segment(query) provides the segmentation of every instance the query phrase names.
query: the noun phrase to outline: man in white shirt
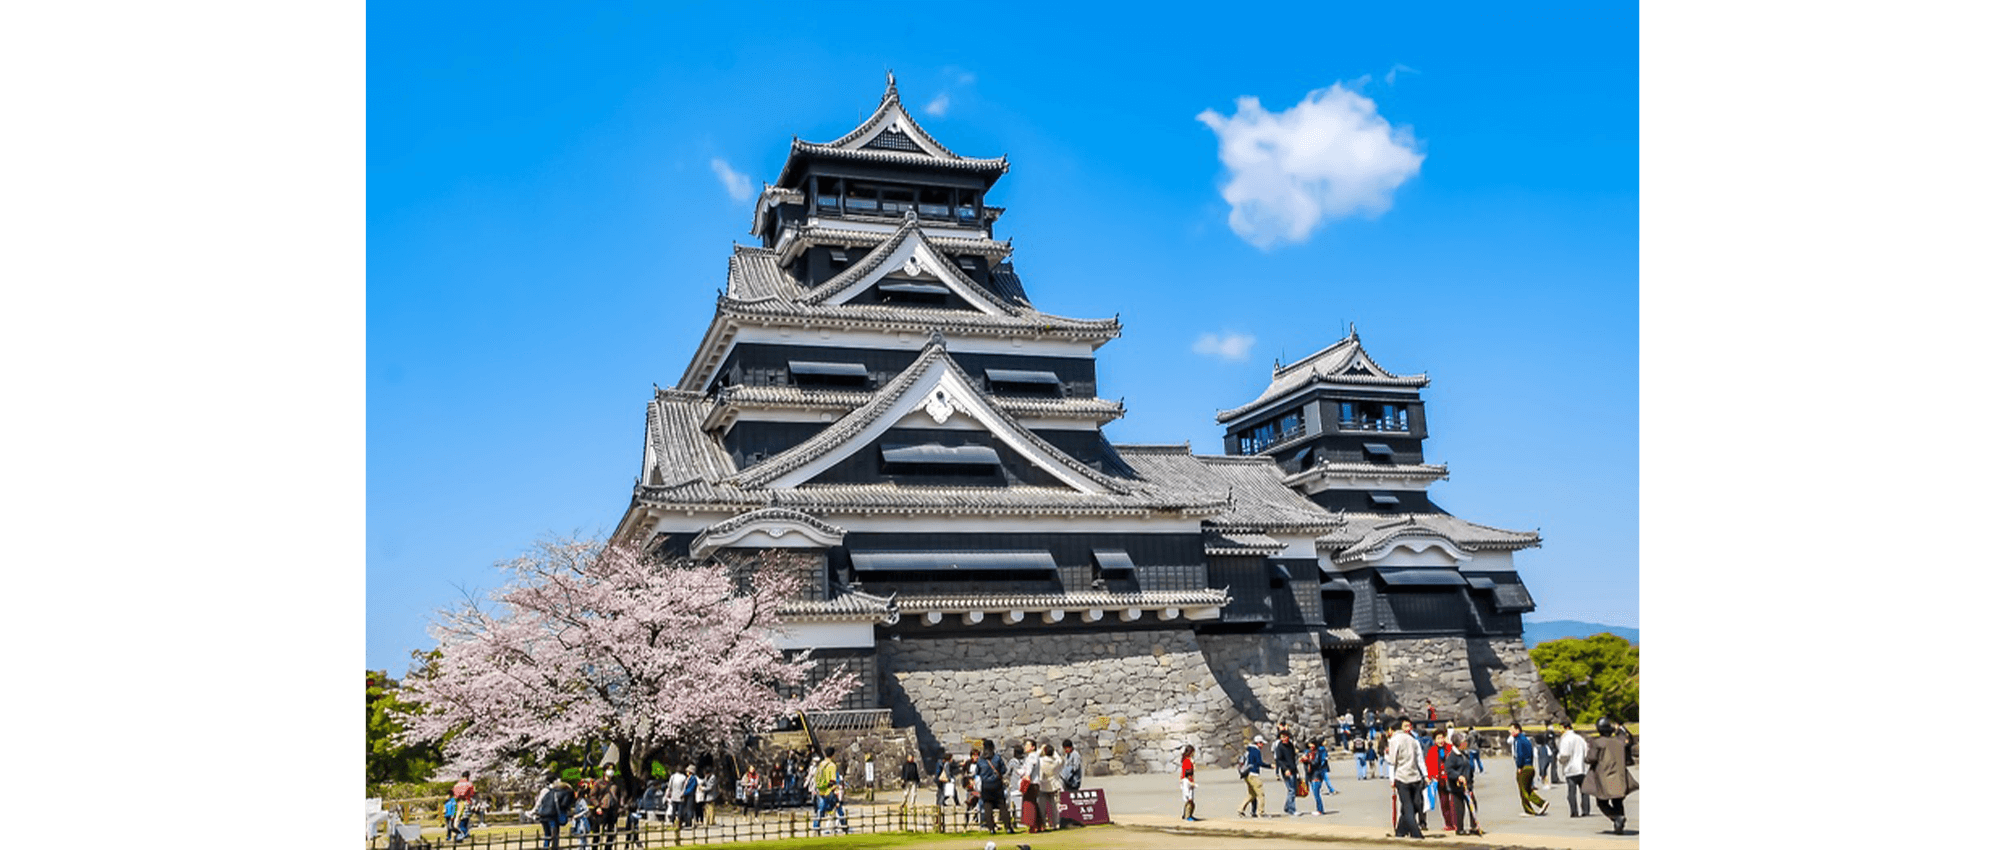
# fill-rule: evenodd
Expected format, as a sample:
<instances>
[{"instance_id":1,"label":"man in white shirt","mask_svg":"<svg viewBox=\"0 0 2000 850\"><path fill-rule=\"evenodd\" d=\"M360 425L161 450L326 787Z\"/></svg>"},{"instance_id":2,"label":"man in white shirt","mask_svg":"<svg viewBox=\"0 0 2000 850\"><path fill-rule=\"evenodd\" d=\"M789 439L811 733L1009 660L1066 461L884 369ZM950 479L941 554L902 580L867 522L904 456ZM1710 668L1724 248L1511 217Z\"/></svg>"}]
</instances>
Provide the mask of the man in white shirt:
<instances>
[{"instance_id":1,"label":"man in white shirt","mask_svg":"<svg viewBox=\"0 0 2000 850\"><path fill-rule=\"evenodd\" d=\"M1575 731L1572 723L1567 721L1562 724L1563 731L1558 742L1556 761L1559 773L1565 778L1570 817L1589 817L1591 812L1591 799L1582 790L1582 782L1589 769L1585 759L1589 749L1588 741Z\"/></svg>"}]
</instances>

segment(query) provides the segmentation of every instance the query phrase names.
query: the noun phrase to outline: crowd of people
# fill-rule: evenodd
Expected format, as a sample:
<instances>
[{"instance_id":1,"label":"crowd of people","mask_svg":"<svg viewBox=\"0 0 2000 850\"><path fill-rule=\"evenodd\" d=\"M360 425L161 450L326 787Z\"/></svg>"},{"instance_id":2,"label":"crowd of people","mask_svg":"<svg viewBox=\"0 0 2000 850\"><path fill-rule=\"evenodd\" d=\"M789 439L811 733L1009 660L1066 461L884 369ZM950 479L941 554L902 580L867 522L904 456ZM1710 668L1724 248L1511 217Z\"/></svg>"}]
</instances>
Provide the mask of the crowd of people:
<instances>
[{"instance_id":1,"label":"crowd of people","mask_svg":"<svg viewBox=\"0 0 2000 850\"><path fill-rule=\"evenodd\" d=\"M1349 711L1336 717L1331 743L1323 735L1300 742L1286 723L1279 722L1274 742L1257 733L1234 762L1247 794L1237 809L1238 817L1273 817L1264 786L1268 775L1280 780L1283 816L1326 815L1325 794L1338 794L1329 777L1330 751L1346 750L1355 757L1357 782L1380 778L1392 781L1391 837L1421 837L1430 827L1429 812L1438 812L1444 828L1460 835L1482 835L1475 778L1485 772L1477 734L1438 719L1435 708L1427 704L1423 718L1387 718L1367 708L1358 719ZM1528 734L1519 723L1512 725L1505 745L1514 759L1522 816L1545 817L1550 807L1537 790L1564 785L1571 817L1589 817L1593 799L1599 812L1612 821L1614 834L1625 834L1624 798L1639 787L1628 768L1637 761L1636 739L1622 723L1600 718L1596 738L1586 738L1569 723L1551 724L1540 734ZM1181 751L1179 776L1183 820L1195 821L1195 750L1190 744ZM1298 810L1307 795L1313 800L1313 812Z\"/></svg>"},{"instance_id":2,"label":"crowd of people","mask_svg":"<svg viewBox=\"0 0 2000 850\"><path fill-rule=\"evenodd\" d=\"M1422 719L1384 717L1371 709L1337 716L1330 736L1303 737L1280 721L1273 741L1257 733L1234 762L1247 794L1236 812L1242 817L1274 816L1265 791L1266 776L1280 780L1283 816L1327 815L1326 798L1340 793L1331 780L1331 760L1343 750L1355 758L1357 780L1390 779L1394 789L1390 816L1394 837L1422 837L1436 811L1445 828L1462 835L1482 835L1475 779L1485 772L1477 735L1440 720L1428 705ZM1023 739L1005 751L987 738L961 755L941 750L926 760L908 754L900 770L903 809L919 806L920 798L942 810L960 809L959 817L992 833L1059 829L1057 794L1081 789L1085 768L1073 743ZM1570 817L1590 817L1593 804L1620 835L1625 831L1624 798L1639 787L1628 769L1637 759L1636 739L1622 723L1600 718L1594 738L1585 738L1568 721L1531 734L1518 723L1510 725L1505 747L1513 759L1522 817L1545 817L1552 805L1538 792L1562 785ZM724 793L717 769L688 764L680 771L651 779L637 799L630 801L612 766L553 774L531 809L550 848L566 826L586 849L594 838L608 849L612 829L635 827L644 818L665 819L684 827L713 823ZM751 817L767 805L812 804L814 832L848 831L845 801L849 781L834 748L779 757L763 775L752 765L735 781L734 802ZM467 839L476 793L469 774L463 774L445 805L447 836L453 842ZM1180 753L1179 776L1183 820L1196 821L1195 747L1187 744ZM864 766L868 785L876 779L872 761ZM1313 811L1299 810L1309 795Z\"/></svg>"},{"instance_id":3,"label":"crowd of people","mask_svg":"<svg viewBox=\"0 0 2000 850\"><path fill-rule=\"evenodd\" d=\"M922 764L914 754L907 756L900 777L903 787L902 808L917 806L921 788L929 784L935 796L931 803L941 809L958 807L966 824L976 823L992 834L1004 828L1010 835L1022 827L1031 833L1059 829L1063 826L1057 810L1057 794L1080 789L1084 774L1082 759L1070 739L1061 740L1059 755L1056 742L1022 739L1006 753L990 739L984 739L961 756L942 750Z\"/></svg>"}]
</instances>

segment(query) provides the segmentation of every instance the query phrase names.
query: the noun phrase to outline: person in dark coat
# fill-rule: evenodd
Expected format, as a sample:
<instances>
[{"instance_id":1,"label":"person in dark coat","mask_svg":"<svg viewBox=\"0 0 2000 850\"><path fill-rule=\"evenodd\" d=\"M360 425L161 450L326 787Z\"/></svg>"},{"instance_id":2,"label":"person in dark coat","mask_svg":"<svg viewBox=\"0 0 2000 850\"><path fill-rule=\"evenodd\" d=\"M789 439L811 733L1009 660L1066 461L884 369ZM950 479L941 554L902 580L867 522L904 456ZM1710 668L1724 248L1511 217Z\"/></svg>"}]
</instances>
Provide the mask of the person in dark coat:
<instances>
[{"instance_id":1,"label":"person in dark coat","mask_svg":"<svg viewBox=\"0 0 2000 850\"><path fill-rule=\"evenodd\" d=\"M1476 800L1473 795L1473 762L1466 750L1467 745L1466 736L1462 733L1451 737L1449 754L1445 756L1443 763L1444 783L1445 787L1441 792L1448 791L1456 816L1456 835L1484 835L1476 820Z\"/></svg>"},{"instance_id":2,"label":"person in dark coat","mask_svg":"<svg viewBox=\"0 0 2000 850\"><path fill-rule=\"evenodd\" d=\"M1595 800L1600 812L1612 820L1614 834L1624 835L1625 826L1624 798L1638 789L1639 785L1629 772L1633 742L1629 737L1617 735L1611 721L1606 718L1599 718L1597 725L1598 736L1590 741L1590 748L1585 758L1589 770L1583 781L1583 792Z\"/></svg>"}]
</instances>

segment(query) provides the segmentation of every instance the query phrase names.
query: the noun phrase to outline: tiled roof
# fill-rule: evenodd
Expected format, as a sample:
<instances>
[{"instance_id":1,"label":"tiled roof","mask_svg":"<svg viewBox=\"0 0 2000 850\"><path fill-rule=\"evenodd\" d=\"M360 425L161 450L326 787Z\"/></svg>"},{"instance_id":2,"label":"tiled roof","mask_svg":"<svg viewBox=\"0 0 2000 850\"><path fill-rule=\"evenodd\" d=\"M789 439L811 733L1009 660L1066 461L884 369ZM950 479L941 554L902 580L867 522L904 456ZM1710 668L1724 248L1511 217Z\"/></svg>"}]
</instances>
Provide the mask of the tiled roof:
<instances>
[{"instance_id":1,"label":"tiled roof","mask_svg":"<svg viewBox=\"0 0 2000 850\"><path fill-rule=\"evenodd\" d=\"M969 595L933 596L897 596L895 605L903 613L966 613L974 611L1017 610L1027 611L1136 608L1151 610L1173 607L1188 608L1228 605L1230 598L1223 589L1121 592L1085 591L1056 594Z\"/></svg>"},{"instance_id":2,"label":"tiled roof","mask_svg":"<svg viewBox=\"0 0 2000 850\"><path fill-rule=\"evenodd\" d=\"M856 282L873 274L887 258L906 242L913 240L945 262L940 263L951 282L958 283L960 289L970 293L972 299L983 302L1009 315L1018 316L1023 309L1033 309L1024 303L1017 304L995 297L982 286L969 278L948 259L949 253L940 247L923 232L920 220L912 211L906 215L898 230L875 246L858 262L804 293L797 299L801 304L823 305Z\"/></svg>"},{"instance_id":3,"label":"tiled roof","mask_svg":"<svg viewBox=\"0 0 2000 850\"><path fill-rule=\"evenodd\" d=\"M928 134L903 107L891 74L885 92L876 110L856 128L840 138L827 143L809 143L794 138L788 159L778 181L781 185L790 183L802 154L849 160L984 172L996 177L1008 169L1006 158L967 158L954 153ZM885 132L896 132L903 137L897 148L915 147L919 150L888 150L866 146L870 142Z\"/></svg>"},{"instance_id":4,"label":"tiled roof","mask_svg":"<svg viewBox=\"0 0 2000 850\"><path fill-rule=\"evenodd\" d=\"M779 614L784 620L803 621L829 621L856 620L888 622L893 620L897 607L892 598L873 595L850 589L828 600L791 600L780 605Z\"/></svg>"},{"instance_id":5,"label":"tiled roof","mask_svg":"<svg viewBox=\"0 0 2000 850\"><path fill-rule=\"evenodd\" d=\"M1274 366L1271 384L1254 400L1247 404L1218 413L1217 422L1228 422L1317 382L1351 385L1367 385L1417 388L1429 383L1426 375L1404 376L1392 375L1375 363L1362 348L1357 333L1350 329L1350 334L1341 340L1292 364Z\"/></svg>"},{"instance_id":6,"label":"tiled roof","mask_svg":"<svg viewBox=\"0 0 2000 850\"><path fill-rule=\"evenodd\" d=\"M1267 535L1255 532L1243 531L1226 532L1214 529L1204 529L1204 554L1227 556L1256 555L1269 556L1279 554L1286 545Z\"/></svg>"},{"instance_id":7,"label":"tiled roof","mask_svg":"<svg viewBox=\"0 0 2000 850\"><path fill-rule=\"evenodd\" d=\"M722 388L716 398L717 407L732 406L744 408L779 408L850 411L870 401L875 395L865 390L810 389L787 385L752 386L737 385ZM1123 403L1099 398L1069 398L1057 399L1026 396L993 395L986 398L996 408L1015 416L1031 415L1041 417L1108 421L1122 417L1125 413Z\"/></svg>"},{"instance_id":8,"label":"tiled roof","mask_svg":"<svg viewBox=\"0 0 2000 850\"><path fill-rule=\"evenodd\" d=\"M870 401L803 441L737 474L730 483L746 486L760 487L844 444L865 430L900 400L933 365L940 365L968 385L978 385L947 354L941 338L934 338L908 367L877 390ZM1013 430L1016 437L1112 493L1123 494L1129 491L1125 484L1081 463L1016 422L1005 412L995 411L1003 426Z\"/></svg>"},{"instance_id":9,"label":"tiled roof","mask_svg":"<svg viewBox=\"0 0 2000 850\"><path fill-rule=\"evenodd\" d=\"M763 188L753 208L753 219L750 231L751 235L761 235L764 226L765 214L772 208L784 203L803 204L805 200L804 194L800 189L776 187L766 184Z\"/></svg>"},{"instance_id":10,"label":"tiled roof","mask_svg":"<svg viewBox=\"0 0 2000 850\"><path fill-rule=\"evenodd\" d=\"M718 317L734 316L767 323L810 324L816 327L861 327L927 333L934 329L963 334L1012 335L1022 331L1101 342L1117 337L1121 330L1117 318L1089 320L1067 318L1043 313L1022 302L1010 303L1008 312L997 315L979 311L903 305L857 304L826 305L806 302L807 291L777 265L774 252L751 246L737 246L729 267L728 289L718 301Z\"/></svg>"},{"instance_id":11,"label":"tiled roof","mask_svg":"<svg viewBox=\"0 0 2000 850\"><path fill-rule=\"evenodd\" d=\"M1445 539L1463 551L1511 551L1539 546L1542 541L1538 533L1513 531L1472 523L1448 514L1438 513L1402 514L1341 513L1337 528L1315 539L1317 549L1335 551L1335 563L1353 563L1384 549L1399 539L1418 537L1433 537Z\"/></svg>"},{"instance_id":12,"label":"tiled roof","mask_svg":"<svg viewBox=\"0 0 2000 850\"><path fill-rule=\"evenodd\" d=\"M834 245L847 246L876 245L895 237L895 233L845 229L821 225L805 226L790 225L784 230L774 249L779 252L775 262L781 266L790 263L803 248L819 245ZM948 236L926 233L927 240L937 249L949 254L972 254L985 256L997 261L1010 255L1013 249L1011 240L1001 241L983 237Z\"/></svg>"},{"instance_id":13,"label":"tiled roof","mask_svg":"<svg viewBox=\"0 0 2000 850\"><path fill-rule=\"evenodd\" d=\"M1354 648L1362 645L1363 639L1357 632L1350 628L1328 628L1323 633L1327 646L1331 648Z\"/></svg>"},{"instance_id":14,"label":"tiled roof","mask_svg":"<svg viewBox=\"0 0 2000 850\"><path fill-rule=\"evenodd\" d=\"M793 488L767 488L768 481L859 434L899 393L906 392L924 370L939 359L969 384L970 380L934 341L910 368L875 393L862 406L807 441L746 470L737 471L715 437L701 428L715 403L696 393L662 389L648 409L648 438L654 465L635 489L634 506L749 510L769 506L794 508L819 514L845 513L1145 516L1164 512L1189 517L1213 516L1226 508L1226 491L1198 483L1198 476L1184 475L1155 481L1112 476L1082 464L1016 423L1005 409L995 411L1001 425L1015 429L1020 439L1103 487L1104 492L1091 493L1058 486L962 487L904 486L890 482L862 484L808 484Z\"/></svg>"},{"instance_id":15,"label":"tiled roof","mask_svg":"<svg viewBox=\"0 0 2000 850\"><path fill-rule=\"evenodd\" d=\"M1207 520L1205 524L1214 528L1232 530L1318 533L1334 528L1335 516L1282 483L1282 472L1273 459L1261 456L1229 456L1193 455L1187 446L1119 445L1114 449L1142 478L1156 485L1189 491L1206 492L1225 501L1228 507L1221 515Z\"/></svg>"},{"instance_id":16,"label":"tiled roof","mask_svg":"<svg viewBox=\"0 0 2000 850\"><path fill-rule=\"evenodd\" d=\"M1448 478L1448 468L1442 464L1380 464L1360 462L1329 462L1323 460L1315 465L1285 477L1283 481L1289 488L1320 477L1352 477L1391 480L1417 480L1432 481Z\"/></svg>"}]
</instances>

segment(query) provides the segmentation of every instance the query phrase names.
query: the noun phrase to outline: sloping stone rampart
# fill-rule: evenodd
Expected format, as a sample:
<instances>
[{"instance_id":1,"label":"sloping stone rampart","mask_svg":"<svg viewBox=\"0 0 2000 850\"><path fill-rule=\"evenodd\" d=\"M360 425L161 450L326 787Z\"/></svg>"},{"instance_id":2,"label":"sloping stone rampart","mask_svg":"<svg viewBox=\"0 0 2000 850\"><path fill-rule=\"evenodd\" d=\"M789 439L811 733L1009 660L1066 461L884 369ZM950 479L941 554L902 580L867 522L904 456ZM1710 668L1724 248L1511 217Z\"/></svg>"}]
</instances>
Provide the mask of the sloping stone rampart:
<instances>
[{"instance_id":1,"label":"sloping stone rampart","mask_svg":"<svg viewBox=\"0 0 2000 850\"><path fill-rule=\"evenodd\" d=\"M1024 736L1054 742L1071 738L1084 756L1087 774L1165 772L1177 769L1180 747L1192 742L1203 765L1227 762L1254 731L1270 735L1279 719L1307 729L1325 729L1330 694L1324 661L1312 634L1196 635L1190 628L1081 635L1028 635L1008 640L957 637L909 639L878 644L883 690L899 725L913 726L928 756L942 746L957 753L969 739L991 738L1009 748Z\"/></svg>"},{"instance_id":2,"label":"sloping stone rampart","mask_svg":"<svg viewBox=\"0 0 2000 850\"><path fill-rule=\"evenodd\" d=\"M1465 724L1561 721L1566 716L1550 689L1541 681L1522 639L1446 636L1374 641L1363 647L1356 691L1359 704L1396 714L1421 712L1427 700L1436 706L1439 714ZM1497 711L1509 689L1518 695L1519 716Z\"/></svg>"}]
</instances>

